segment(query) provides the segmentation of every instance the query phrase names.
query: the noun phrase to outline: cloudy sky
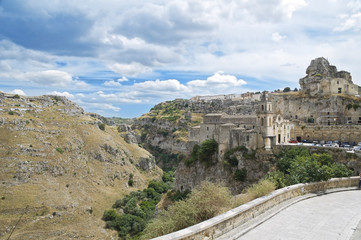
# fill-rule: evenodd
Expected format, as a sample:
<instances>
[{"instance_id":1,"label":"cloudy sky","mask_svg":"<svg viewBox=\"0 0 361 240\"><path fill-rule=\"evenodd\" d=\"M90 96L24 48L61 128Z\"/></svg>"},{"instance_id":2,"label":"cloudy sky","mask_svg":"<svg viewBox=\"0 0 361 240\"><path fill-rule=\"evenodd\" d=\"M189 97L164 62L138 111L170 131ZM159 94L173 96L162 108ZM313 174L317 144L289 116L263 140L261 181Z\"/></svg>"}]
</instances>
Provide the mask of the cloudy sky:
<instances>
[{"instance_id":1,"label":"cloudy sky","mask_svg":"<svg viewBox=\"0 0 361 240\"><path fill-rule=\"evenodd\" d=\"M95 112L105 116L136 117L148 111L154 105L160 102L177 98L189 98L196 95L224 94L298 87L299 78L304 77L306 69L312 59L323 56L339 69L351 72L355 83L361 85L361 0L201 0L129 0L0 0L0 91L16 93L29 96L48 94L65 95L89 112Z\"/></svg>"}]
</instances>

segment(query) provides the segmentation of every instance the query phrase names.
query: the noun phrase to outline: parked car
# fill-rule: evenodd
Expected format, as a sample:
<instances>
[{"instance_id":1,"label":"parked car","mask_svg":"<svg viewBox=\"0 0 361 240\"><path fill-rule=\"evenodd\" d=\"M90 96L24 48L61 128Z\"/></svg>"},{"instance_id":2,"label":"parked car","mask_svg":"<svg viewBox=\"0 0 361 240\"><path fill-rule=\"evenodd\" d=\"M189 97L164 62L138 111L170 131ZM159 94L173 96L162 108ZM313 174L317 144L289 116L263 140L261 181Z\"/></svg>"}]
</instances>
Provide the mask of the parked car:
<instances>
[{"instance_id":1,"label":"parked car","mask_svg":"<svg viewBox=\"0 0 361 240\"><path fill-rule=\"evenodd\" d=\"M348 149L352 148L351 147L351 145L347 144L343 145L343 148Z\"/></svg>"},{"instance_id":2,"label":"parked car","mask_svg":"<svg viewBox=\"0 0 361 240\"><path fill-rule=\"evenodd\" d=\"M332 147L332 145L328 143L327 143L322 146L324 147Z\"/></svg>"},{"instance_id":3,"label":"parked car","mask_svg":"<svg viewBox=\"0 0 361 240\"><path fill-rule=\"evenodd\" d=\"M357 142L359 143L356 145L361 146L361 142Z\"/></svg>"},{"instance_id":4,"label":"parked car","mask_svg":"<svg viewBox=\"0 0 361 240\"><path fill-rule=\"evenodd\" d=\"M355 151L361 151L361 146L354 146L353 149Z\"/></svg>"},{"instance_id":5,"label":"parked car","mask_svg":"<svg viewBox=\"0 0 361 240\"><path fill-rule=\"evenodd\" d=\"M290 140L289 143L298 143L298 141L296 140Z\"/></svg>"},{"instance_id":6,"label":"parked car","mask_svg":"<svg viewBox=\"0 0 361 240\"><path fill-rule=\"evenodd\" d=\"M347 142L342 142L340 145L340 147L345 147L345 145L349 145L349 143Z\"/></svg>"}]
</instances>

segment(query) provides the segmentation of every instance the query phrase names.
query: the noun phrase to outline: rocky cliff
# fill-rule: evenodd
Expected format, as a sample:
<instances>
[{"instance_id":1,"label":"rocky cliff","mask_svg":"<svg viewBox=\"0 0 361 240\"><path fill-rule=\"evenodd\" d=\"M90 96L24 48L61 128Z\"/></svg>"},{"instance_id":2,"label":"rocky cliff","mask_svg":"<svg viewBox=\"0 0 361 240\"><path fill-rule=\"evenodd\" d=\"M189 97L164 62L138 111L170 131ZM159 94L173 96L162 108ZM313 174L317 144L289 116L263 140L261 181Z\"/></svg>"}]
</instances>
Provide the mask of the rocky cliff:
<instances>
[{"instance_id":1,"label":"rocky cliff","mask_svg":"<svg viewBox=\"0 0 361 240\"><path fill-rule=\"evenodd\" d=\"M149 113L143 115L135 120L131 128L123 127L123 135L133 135L132 139L137 139L137 142L141 144L155 155L159 166L168 170L176 167L179 161L183 159L183 155L188 155L194 146L188 144L188 134L190 127L198 125L203 121L203 115L216 112L224 112L230 115L241 114L252 114L256 109L256 102L251 100L243 100L233 101L229 99L225 100L216 100L204 101L200 100L198 101L182 99L175 99L177 100L164 102L157 105L152 108Z\"/></svg>"},{"instance_id":2,"label":"rocky cliff","mask_svg":"<svg viewBox=\"0 0 361 240\"><path fill-rule=\"evenodd\" d=\"M118 127L105 125L100 118L85 113L80 107L63 97L53 96L27 97L5 94L0 92L0 225L0 238L8 238L15 225L17 225L10 239L116 239L116 233L103 229L104 223L101 219L104 210L109 209L116 199L131 191L144 188L151 179L160 177L161 170L155 166L154 158L150 153L134 144L127 143L119 132ZM133 174L133 186L128 186L129 174Z\"/></svg>"}]
</instances>

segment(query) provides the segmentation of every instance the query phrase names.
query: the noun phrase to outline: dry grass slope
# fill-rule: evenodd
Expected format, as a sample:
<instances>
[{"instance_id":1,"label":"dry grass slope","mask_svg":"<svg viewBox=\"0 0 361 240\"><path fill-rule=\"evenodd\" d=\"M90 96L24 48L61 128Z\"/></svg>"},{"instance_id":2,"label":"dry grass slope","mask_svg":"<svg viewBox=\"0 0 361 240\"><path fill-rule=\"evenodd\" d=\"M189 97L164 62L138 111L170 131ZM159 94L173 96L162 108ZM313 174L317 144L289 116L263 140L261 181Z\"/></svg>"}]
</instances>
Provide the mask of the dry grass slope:
<instances>
[{"instance_id":1,"label":"dry grass slope","mask_svg":"<svg viewBox=\"0 0 361 240\"><path fill-rule=\"evenodd\" d=\"M116 127L106 126L104 131L100 130L98 126L99 120L84 114L81 109L66 99L50 96L35 98L4 96L0 95L0 238L6 238L22 214L23 216L10 239L111 239L118 234L104 229L104 222L100 219L105 209L109 209L115 200L132 191L145 187L150 179L159 178L162 172L156 167L151 171L144 171L139 166L139 160L151 157L148 152L136 145L128 144L120 136ZM134 175L134 187L128 187L129 173Z\"/></svg>"}]
</instances>

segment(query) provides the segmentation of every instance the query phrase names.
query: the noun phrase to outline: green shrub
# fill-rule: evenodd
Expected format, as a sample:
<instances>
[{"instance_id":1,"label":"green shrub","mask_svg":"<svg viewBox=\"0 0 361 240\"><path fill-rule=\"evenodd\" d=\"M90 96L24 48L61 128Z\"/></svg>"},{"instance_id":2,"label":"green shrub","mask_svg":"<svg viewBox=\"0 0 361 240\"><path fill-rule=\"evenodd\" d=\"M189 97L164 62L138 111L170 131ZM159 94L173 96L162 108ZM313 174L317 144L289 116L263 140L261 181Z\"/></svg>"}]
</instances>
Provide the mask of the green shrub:
<instances>
[{"instance_id":1,"label":"green shrub","mask_svg":"<svg viewBox=\"0 0 361 240\"><path fill-rule=\"evenodd\" d=\"M111 221L115 220L117 216L119 216L115 210L111 209L112 210L105 210L103 215L102 220L107 221Z\"/></svg>"},{"instance_id":2,"label":"green shrub","mask_svg":"<svg viewBox=\"0 0 361 240\"><path fill-rule=\"evenodd\" d=\"M198 160L202 162L206 163L207 166L211 165L213 161L213 156L218 150L218 143L213 139L207 139L199 145L195 144L193 147L192 154L191 152L191 157L187 159L185 159L185 165L189 167L191 165L196 161Z\"/></svg>"},{"instance_id":3,"label":"green shrub","mask_svg":"<svg viewBox=\"0 0 361 240\"><path fill-rule=\"evenodd\" d=\"M105 124L103 123L98 123L98 126L100 130L105 131Z\"/></svg>"},{"instance_id":4,"label":"green shrub","mask_svg":"<svg viewBox=\"0 0 361 240\"><path fill-rule=\"evenodd\" d=\"M62 154L64 153L64 150L61 148L57 147L56 150L58 152Z\"/></svg>"},{"instance_id":5,"label":"green shrub","mask_svg":"<svg viewBox=\"0 0 361 240\"><path fill-rule=\"evenodd\" d=\"M213 139L208 139L203 142L202 143L198 152L198 160L199 160L203 162L209 162L212 160L212 156L217 152L218 148L218 143Z\"/></svg>"},{"instance_id":6,"label":"green shrub","mask_svg":"<svg viewBox=\"0 0 361 240\"><path fill-rule=\"evenodd\" d=\"M243 169L238 169L236 170L234 175L234 179L238 181L244 181L246 180L247 172L246 168L241 168Z\"/></svg>"},{"instance_id":7,"label":"green shrub","mask_svg":"<svg viewBox=\"0 0 361 240\"><path fill-rule=\"evenodd\" d=\"M14 115L15 112L13 111L9 111L8 114L10 115Z\"/></svg>"},{"instance_id":8,"label":"green shrub","mask_svg":"<svg viewBox=\"0 0 361 240\"><path fill-rule=\"evenodd\" d=\"M352 105L353 109L356 111L359 107L360 106L356 103Z\"/></svg>"},{"instance_id":9,"label":"green shrub","mask_svg":"<svg viewBox=\"0 0 361 240\"><path fill-rule=\"evenodd\" d=\"M20 97L17 93L16 95L15 93L14 98L19 99Z\"/></svg>"},{"instance_id":10,"label":"green shrub","mask_svg":"<svg viewBox=\"0 0 361 240\"><path fill-rule=\"evenodd\" d=\"M314 182L321 181L325 181L333 177L344 177L351 176L352 172L345 166L341 164L335 164L333 159L331 155L325 153L321 154L315 154L310 155L306 148L290 148L292 149L285 150L280 153L277 163L278 168L279 172L269 174L269 178L274 180L279 188L285 185L290 185L300 183Z\"/></svg>"},{"instance_id":11,"label":"green shrub","mask_svg":"<svg viewBox=\"0 0 361 240\"><path fill-rule=\"evenodd\" d=\"M134 180L133 179L133 175L134 174L130 173L128 183L129 186L133 186Z\"/></svg>"},{"instance_id":12,"label":"green shrub","mask_svg":"<svg viewBox=\"0 0 361 240\"><path fill-rule=\"evenodd\" d=\"M160 193L164 193L168 191L168 186L163 181L159 181L151 180L148 185L148 188L150 188L154 189L157 193L162 194Z\"/></svg>"}]
</instances>

